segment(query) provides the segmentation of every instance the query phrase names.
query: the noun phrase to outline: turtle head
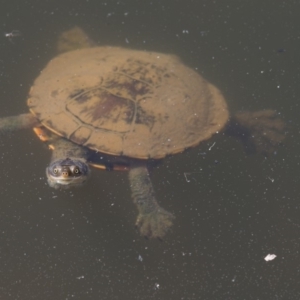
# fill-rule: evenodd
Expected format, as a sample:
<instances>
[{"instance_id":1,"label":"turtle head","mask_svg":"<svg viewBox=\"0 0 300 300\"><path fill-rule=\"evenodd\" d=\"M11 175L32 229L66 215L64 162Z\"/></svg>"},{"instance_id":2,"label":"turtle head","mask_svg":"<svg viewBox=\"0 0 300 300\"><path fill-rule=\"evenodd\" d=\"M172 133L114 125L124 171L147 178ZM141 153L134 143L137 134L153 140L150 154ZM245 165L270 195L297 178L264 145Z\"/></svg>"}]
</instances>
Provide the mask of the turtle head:
<instances>
[{"instance_id":1,"label":"turtle head","mask_svg":"<svg viewBox=\"0 0 300 300\"><path fill-rule=\"evenodd\" d=\"M90 171L88 164L84 160L76 158L66 158L64 159L60 159L53 161L49 165L46 170L46 174L48 179L48 182L50 186L57 189L62 188L69 188L75 186L79 186L83 184L87 179L89 175Z\"/></svg>"}]
</instances>

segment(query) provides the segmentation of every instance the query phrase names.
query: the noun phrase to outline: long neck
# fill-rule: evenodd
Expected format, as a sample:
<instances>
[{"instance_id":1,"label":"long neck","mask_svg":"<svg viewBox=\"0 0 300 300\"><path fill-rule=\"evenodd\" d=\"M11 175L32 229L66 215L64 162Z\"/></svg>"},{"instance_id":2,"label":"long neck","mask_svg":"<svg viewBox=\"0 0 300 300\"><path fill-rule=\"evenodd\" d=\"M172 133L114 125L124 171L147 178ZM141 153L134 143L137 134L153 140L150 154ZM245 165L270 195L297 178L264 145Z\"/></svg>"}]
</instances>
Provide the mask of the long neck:
<instances>
[{"instance_id":1,"label":"long neck","mask_svg":"<svg viewBox=\"0 0 300 300\"><path fill-rule=\"evenodd\" d=\"M74 158L81 159L86 162L87 158L88 151L86 148L69 141L63 138L59 137L52 142L54 149L52 155L51 161L58 160L56 159Z\"/></svg>"}]
</instances>

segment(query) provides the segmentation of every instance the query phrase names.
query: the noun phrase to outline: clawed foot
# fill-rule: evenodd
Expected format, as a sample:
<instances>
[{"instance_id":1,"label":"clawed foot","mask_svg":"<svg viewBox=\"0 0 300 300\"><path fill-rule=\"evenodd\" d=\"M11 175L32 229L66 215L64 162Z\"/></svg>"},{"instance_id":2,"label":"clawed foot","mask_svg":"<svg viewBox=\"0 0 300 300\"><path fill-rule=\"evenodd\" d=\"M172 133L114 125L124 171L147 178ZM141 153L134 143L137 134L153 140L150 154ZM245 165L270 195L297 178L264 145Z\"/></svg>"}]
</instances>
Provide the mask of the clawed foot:
<instances>
[{"instance_id":1,"label":"clawed foot","mask_svg":"<svg viewBox=\"0 0 300 300\"><path fill-rule=\"evenodd\" d=\"M228 128L229 134L236 136L241 139L245 147L247 152L253 152L255 151L267 154L273 153L277 146L283 141L285 137L284 132L285 124L281 118L279 118L275 111L271 110L261 110L263 111L251 112L240 112L236 114Z\"/></svg>"},{"instance_id":2,"label":"clawed foot","mask_svg":"<svg viewBox=\"0 0 300 300\"><path fill-rule=\"evenodd\" d=\"M139 214L136 222L136 226L139 230L141 234L147 238L155 238L162 239L173 223L172 221L175 217L173 215L162 208L156 208L158 209L148 214Z\"/></svg>"}]
</instances>

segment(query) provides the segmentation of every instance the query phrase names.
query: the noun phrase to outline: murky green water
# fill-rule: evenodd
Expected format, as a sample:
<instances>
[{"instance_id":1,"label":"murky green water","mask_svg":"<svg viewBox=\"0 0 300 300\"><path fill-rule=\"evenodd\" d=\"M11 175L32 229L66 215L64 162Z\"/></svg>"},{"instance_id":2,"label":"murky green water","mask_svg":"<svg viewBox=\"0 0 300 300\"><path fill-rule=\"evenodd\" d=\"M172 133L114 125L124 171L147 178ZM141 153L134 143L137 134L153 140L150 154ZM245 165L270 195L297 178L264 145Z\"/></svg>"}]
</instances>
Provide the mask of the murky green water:
<instances>
[{"instance_id":1,"label":"murky green water","mask_svg":"<svg viewBox=\"0 0 300 300\"><path fill-rule=\"evenodd\" d=\"M81 26L97 43L178 54L186 64L198 71L222 90L232 111L272 108L278 111L288 124L286 142L269 158L258 155L247 156L239 142L232 138L220 135L183 154L168 158L153 173L153 181L160 203L176 215L175 225L163 242L143 240L133 228L136 212L132 202L126 173L108 173L95 170L89 183L83 188L60 192L47 187L44 170L51 154L30 130L0 136L1 187L0 192L0 299L7 299L210 299L300 299L299 279L300 264L299 253L300 225L299 188L299 14L300 4L295 1L276 2L272 1L166 1L17 1L1 1L0 65L1 117L26 112L26 97L32 82L55 52L55 40L60 32L75 25ZM11 40L3 34L19 29L23 35ZM273 261L267 262L263 259L268 253L278 255Z\"/></svg>"}]
</instances>

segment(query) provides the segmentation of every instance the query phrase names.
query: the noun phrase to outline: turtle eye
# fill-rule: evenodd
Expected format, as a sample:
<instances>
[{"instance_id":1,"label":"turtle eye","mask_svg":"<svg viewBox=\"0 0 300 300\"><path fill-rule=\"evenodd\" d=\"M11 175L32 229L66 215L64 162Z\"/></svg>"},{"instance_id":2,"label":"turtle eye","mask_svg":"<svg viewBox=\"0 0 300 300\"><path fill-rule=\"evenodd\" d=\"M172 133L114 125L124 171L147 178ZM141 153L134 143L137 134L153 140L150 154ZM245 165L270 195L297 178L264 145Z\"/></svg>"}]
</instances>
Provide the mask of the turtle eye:
<instances>
[{"instance_id":1,"label":"turtle eye","mask_svg":"<svg viewBox=\"0 0 300 300\"><path fill-rule=\"evenodd\" d=\"M54 168L53 171L54 174L57 174L58 173L58 169L56 168Z\"/></svg>"},{"instance_id":2,"label":"turtle eye","mask_svg":"<svg viewBox=\"0 0 300 300\"><path fill-rule=\"evenodd\" d=\"M75 174L79 174L80 173L79 168L75 168L74 171Z\"/></svg>"}]
</instances>

